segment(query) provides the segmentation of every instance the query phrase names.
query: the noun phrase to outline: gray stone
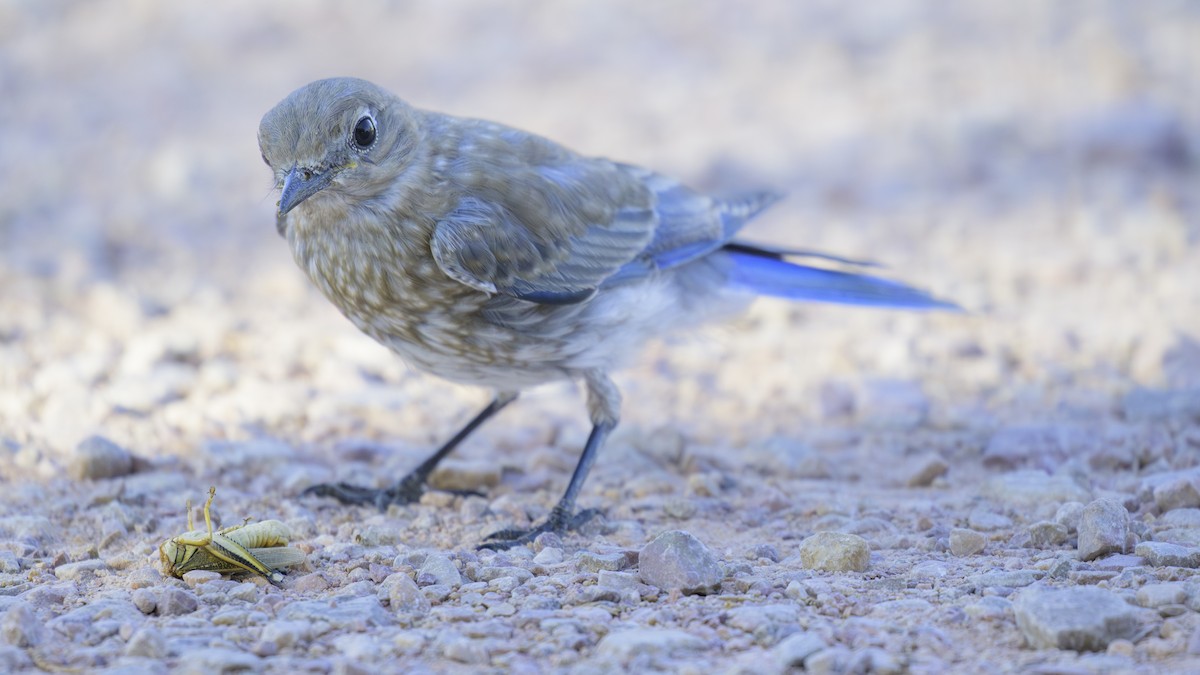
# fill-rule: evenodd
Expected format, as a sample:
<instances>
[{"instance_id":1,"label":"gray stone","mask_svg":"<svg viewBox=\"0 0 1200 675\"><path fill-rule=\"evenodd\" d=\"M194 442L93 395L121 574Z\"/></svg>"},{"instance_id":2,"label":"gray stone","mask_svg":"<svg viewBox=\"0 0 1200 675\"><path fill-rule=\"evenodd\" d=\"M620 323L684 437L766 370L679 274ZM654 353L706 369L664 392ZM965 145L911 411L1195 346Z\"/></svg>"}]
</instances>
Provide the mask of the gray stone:
<instances>
[{"instance_id":1,"label":"gray stone","mask_svg":"<svg viewBox=\"0 0 1200 675\"><path fill-rule=\"evenodd\" d=\"M1153 497L1158 508L1164 512L1182 508L1194 508L1200 506L1200 490L1197 486L1197 482L1195 476L1178 476L1156 486L1153 490Z\"/></svg>"},{"instance_id":2,"label":"gray stone","mask_svg":"<svg viewBox=\"0 0 1200 675\"><path fill-rule=\"evenodd\" d=\"M43 625L30 605L23 602L17 602L6 611L0 623L0 636L7 644L17 647L25 648L34 647L41 643L44 631Z\"/></svg>"},{"instance_id":3,"label":"gray stone","mask_svg":"<svg viewBox=\"0 0 1200 675\"><path fill-rule=\"evenodd\" d=\"M1180 508L1165 512L1161 515L1156 524L1166 527L1200 529L1200 508Z\"/></svg>"},{"instance_id":4,"label":"gray stone","mask_svg":"<svg viewBox=\"0 0 1200 675\"><path fill-rule=\"evenodd\" d=\"M1135 554L1146 559L1147 564L1158 567L1171 567L1194 568L1200 567L1200 550L1164 542L1140 542L1135 548Z\"/></svg>"},{"instance_id":5,"label":"gray stone","mask_svg":"<svg viewBox=\"0 0 1200 675\"><path fill-rule=\"evenodd\" d=\"M424 582L427 576L431 581L427 585L438 584L447 585L453 589L462 585L462 575L458 568L448 556L440 553L429 553L418 570L418 579Z\"/></svg>"},{"instance_id":6,"label":"gray stone","mask_svg":"<svg viewBox=\"0 0 1200 675\"><path fill-rule=\"evenodd\" d=\"M262 672L264 662L258 657L247 652L227 647L207 646L182 652L179 656L179 665L171 672L184 675L210 675L218 673Z\"/></svg>"},{"instance_id":7,"label":"gray stone","mask_svg":"<svg viewBox=\"0 0 1200 675\"><path fill-rule=\"evenodd\" d=\"M1064 544L1069 539L1069 532L1067 526L1051 521L1040 521L1029 526L1028 531L1031 546L1038 548L1050 548Z\"/></svg>"},{"instance_id":8,"label":"gray stone","mask_svg":"<svg viewBox=\"0 0 1200 675\"><path fill-rule=\"evenodd\" d=\"M870 549L866 540L856 535L833 532L819 532L805 539L798 549L803 568L835 572L850 571L862 572L868 568L870 557Z\"/></svg>"},{"instance_id":9,"label":"gray stone","mask_svg":"<svg viewBox=\"0 0 1200 675\"><path fill-rule=\"evenodd\" d=\"M935 453L929 453L908 460L905 472L904 484L908 487L926 487L930 485L938 478L946 474L950 465L939 455Z\"/></svg>"},{"instance_id":10,"label":"gray stone","mask_svg":"<svg viewBox=\"0 0 1200 675\"><path fill-rule=\"evenodd\" d=\"M73 478L81 480L85 479L90 480L118 477L133 473L133 457L129 451L101 436L90 436L82 441L76 446L68 464L68 472Z\"/></svg>"},{"instance_id":11,"label":"gray stone","mask_svg":"<svg viewBox=\"0 0 1200 675\"><path fill-rule=\"evenodd\" d=\"M284 649L307 642L310 638L313 625L307 621L289 620L274 620L264 625L260 637L261 642L269 642L277 649Z\"/></svg>"},{"instance_id":12,"label":"gray stone","mask_svg":"<svg viewBox=\"0 0 1200 675\"><path fill-rule=\"evenodd\" d=\"M1129 521L1128 512L1121 502L1112 498L1102 498L1092 502L1084 509L1078 528L1078 548L1080 560L1089 561L1111 553L1124 552L1129 532Z\"/></svg>"},{"instance_id":13,"label":"gray stone","mask_svg":"<svg viewBox=\"0 0 1200 675\"><path fill-rule=\"evenodd\" d=\"M949 544L950 550L953 555L961 557L974 555L983 551L987 543L986 537L982 534L969 529L961 528L955 528L950 532L949 539Z\"/></svg>"},{"instance_id":14,"label":"gray stone","mask_svg":"<svg viewBox=\"0 0 1200 675\"><path fill-rule=\"evenodd\" d=\"M594 572L598 572L602 570L619 571L631 568L635 561L633 557L622 552L606 553L596 553L588 551L583 551L577 555L576 559L580 569Z\"/></svg>"},{"instance_id":15,"label":"gray stone","mask_svg":"<svg viewBox=\"0 0 1200 675\"><path fill-rule=\"evenodd\" d=\"M195 611L198 606L197 596L191 592L175 587L170 587L165 589L157 600L156 609L159 615L166 616L189 614Z\"/></svg>"},{"instance_id":16,"label":"gray stone","mask_svg":"<svg viewBox=\"0 0 1200 675\"><path fill-rule=\"evenodd\" d=\"M150 614L154 613L157 607L158 597L156 592L148 588L139 588L134 590L131 596L131 600L136 607L144 614Z\"/></svg>"},{"instance_id":17,"label":"gray stone","mask_svg":"<svg viewBox=\"0 0 1200 675\"><path fill-rule=\"evenodd\" d=\"M185 573L182 578L185 584L192 588L215 581L221 580L222 576L220 573L206 570L192 570Z\"/></svg>"},{"instance_id":18,"label":"gray stone","mask_svg":"<svg viewBox=\"0 0 1200 675\"><path fill-rule=\"evenodd\" d=\"M395 621L392 615L384 609L377 598L371 595L344 600L334 598L329 601L309 600L281 604L278 619L314 622L326 622L334 629L364 630L371 627L392 625Z\"/></svg>"},{"instance_id":19,"label":"gray stone","mask_svg":"<svg viewBox=\"0 0 1200 675\"><path fill-rule=\"evenodd\" d=\"M11 574L18 574L21 570L20 564L16 554L8 550L0 550L0 573Z\"/></svg>"},{"instance_id":20,"label":"gray stone","mask_svg":"<svg viewBox=\"0 0 1200 675\"><path fill-rule=\"evenodd\" d=\"M70 563L65 563L54 568L54 573L57 578L64 580L79 580L85 577L93 575L96 571L108 570L109 566L103 561L98 559L91 559L82 561Z\"/></svg>"},{"instance_id":21,"label":"gray stone","mask_svg":"<svg viewBox=\"0 0 1200 675\"><path fill-rule=\"evenodd\" d=\"M799 610L796 604L774 604L770 605L750 605L732 608L725 613L724 624L750 634L761 644L774 644L783 636L795 631L799 623Z\"/></svg>"},{"instance_id":22,"label":"gray stone","mask_svg":"<svg viewBox=\"0 0 1200 675\"><path fill-rule=\"evenodd\" d=\"M1007 571L988 572L969 576L967 580L970 585L981 591L984 589L997 587L1004 588L1017 588L1030 585L1044 577L1046 573L1039 570L1015 570Z\"/></svg>"},{"instance_id":23,"label":"gray stone","mask_svg":"<svg viewBox=\"0 0 1200 675\"><path fill-rule=\"evenodd\" d=\"M1188 598L1188 592L1183 583L1155 583L1143 585L1137 592L1136 599L1138 605L1148 608L1158 608L1165 605L1176 605L1183 604Z\"/></svg>"},{"instance_id":24,"label":"gray stone","mask_svg":"<svg viewBox=\"0 0 1200 675\"><path fill-rule=\"evenodd\" d=\"M686 594L709 594L718 590L724 575L717 557L702 543L689 533L676 530L662 533L640 551L638 569L640 578L646 583L665 590L679 590Z\"/></svg>"},{"instance_id":25,"label":"gray stone","mask_svg":"<svg viewBox=\"0 0 1200 675\"><path fill-rule=\"evenodd\" d=\"M620 572L605 570L601 570L597 576L597 585L603 587L620 590L631 589L636 589L638 586L638 577L634 574L626 572Z\"/></svg>"},{"instance_id":26,"label":"gray stone","mask_svg":"<svg viewBox=\"0 0 1200 675\"><path fill-rule=\"evenodd\" d=\"M623 660L640 655L666 655L697 652L703 649L706 643L700 638L680 630L650 627L635 628L618 630L608 634L597 644L596 653L610 657Z\"/></svg>"},{"instance_id":27,"label":"gray stone","mask_svg":"<svg viewBox=\"0 0 1200 675\"><path fill-rule=\"evenodd\" d=\"M803 668L807 658L828 646L825 640L818 635L810 632L792 634L781 641L771 650L770 654L780 672L785 672L793 668Z\"/></svg>"},{"instance_id":28,"label":"gray stone","mask_svg":"<svg viewBox=\"0 0 1200 675\"><path fill-rule=\"evenodd\" d=\"M970 528L980 531L994 531L1004 529L1011 527L1013 523L1011 518L1007 516L984 507L976 507L968 514L968 524Z\"/></svg>"},{"instance_id":29,"label":"gray stone","mask_svg":"<svg viewBox=\"0 0 1200 675\"><path fill-rule=\"evenodd\" d=\"M1076 532L1085 506L1082 502L1076 501L1069 501L1059 506L1053 519L1053 521L1066 527L1069 533Z\"/></svg>"},{"instance_id":30,"label":"gray stone","mask_svg":"<svg viewBox=\"0 0 1200 675\"><path fill-rule=\"evenodd\" d=\"M1035 470L1023 470L1013 472L992 478L983 484L982 493L987 497L1016 507L1029 507L1051 503L1071 501L1087 501L1091 498L1089 491L1067 475L1051 475Z\"/></svg>"},{"instance_id":31,"label":"gray stone","mask_svg":"<svg viewBox=\"0 0 1200 675\"><path fill-rule=\"evenodd\" d=\"M478 582L488 582L503 577L511 577L515 579L521 584L531 579L534 575L530 571L521 567L511 566L486 566L478 569L475 574L475 580Z\"/></svg>"},{"instance_id":32,"label":"gray stone","mask_svg":"<svg viewBox=\"0 0 1200 675\"><path fill-rule=\"evenodd\" d=\"M480 666L489 663L490 659L489 640L468 638L460 635L451 635L440 638L442 656L452 661Z\"/></svg>"},{"instance_id":33,"label":"gray stone","mask_svg":"<svg viewBox=\"0 0 1200 675\"><path fill-rule=\"evenodd\" d=\"M1096 587L1074 587L1063 589L1026 589L1012 603L1017 624L1029 645L1034 648L1052 648L1082 651L1103 651L1112 640L1125 639L1136 641L1145 631L1138 610L1113 593Z\"/></svg>"},{"instance_id":34,"label":"gray stone","mask_svg":"<svg viewBox=\"0 0 1200 675\"><path fill-rule=\"evenodd\" d=\"M380 585L380 592L386 593L391 609L395 612L401 612L420 615L427 613L430 609L431 605L430 601L407 574L401 573L394 573L386 578Z\"/></svg>"},{"instance_id":35,"label":"gray stone","mask_svg":"<svg viewBox=\"0 0 1200 675\"><path fill-rule=\"evenodd\" d=\"M564 559L563 550L557 547L545 547L533 557L533 562L540 565L553 565L561 563Z\"/></svg>"},{"instance_id":36,"label":"gray stone","mask_svg":"<svg viewBox=\"0 0 1200 675\"><path fill-rule=\"evenodd\" d=\"M950 574L950 568L946 563L935 560L925 560L913 566L909 569L909 576L920 579L937 579L944 578Z\"/></svg>"},{"instance_id":37,"label":"gray stone","mask_svg":"<svg viewBox=\"0 0 1200 675\"><path fill-rule=\"evenodd\" d=\"M124 648L125 656L161 659L168 655L168 649L166 639L160 631L151 627L143 627L132 634Z\"/></svg>"}]
</instances>

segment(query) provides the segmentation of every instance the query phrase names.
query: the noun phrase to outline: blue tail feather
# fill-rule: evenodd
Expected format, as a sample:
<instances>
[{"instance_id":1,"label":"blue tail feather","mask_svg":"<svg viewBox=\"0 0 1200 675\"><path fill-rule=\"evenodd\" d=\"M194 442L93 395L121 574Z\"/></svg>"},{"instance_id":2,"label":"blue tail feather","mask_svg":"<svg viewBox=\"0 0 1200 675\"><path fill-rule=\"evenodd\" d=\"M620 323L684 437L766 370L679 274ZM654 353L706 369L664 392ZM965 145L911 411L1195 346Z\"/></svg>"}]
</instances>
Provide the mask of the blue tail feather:
<instances>
[{"instance_id":1,"label":"blue tail feather","mask_svg":"<svg viewBox=\"0 0 1200 675\"><path fill-rule=\"evenodd\" d=\"M962 309L953 303L938 299L923 291L900 283L873 276L812 267L788 262L781 259L726 249L725 254L732 263L729 274L729 285L760 294L789 299L858 305L915 309Z\"/></svg>"}]
</instances>

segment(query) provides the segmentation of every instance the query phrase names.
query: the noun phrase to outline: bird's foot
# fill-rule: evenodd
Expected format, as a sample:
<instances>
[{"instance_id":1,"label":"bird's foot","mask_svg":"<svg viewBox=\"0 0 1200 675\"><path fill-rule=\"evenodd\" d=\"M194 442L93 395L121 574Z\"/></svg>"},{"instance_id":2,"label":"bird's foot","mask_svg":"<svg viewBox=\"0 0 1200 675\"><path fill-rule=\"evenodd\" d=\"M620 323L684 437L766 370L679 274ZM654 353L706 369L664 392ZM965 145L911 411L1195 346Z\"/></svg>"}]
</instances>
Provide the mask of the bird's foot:
<instances>
[{"instance_id":1,"label":"bird's foot","mask_svg":"<svg viewBox=\"0 0 1200 675\"><path fill-rule=\"evenodd\" d=\"M476 548L480 550L484 549L498 551L532 543L540 534L552 532L560 535L572 530L577 530L600 513L599 509L585 509L573 514L557 505L544 522L530 529L514 528L502 529L487 536L484 542Z\"/></svg>"},{"instance_id":2,"label":"bird's foot","mask_svg":"<svg viewBox=\"0 0 1200 675\"><path fill-rule=\"evenodd\" d=\"M311 486L302 491L301 496L315 495L331 497L345 504L358 505L372 505L385 512L389 505L394 504L402 505L418 502L426 490L425 477L415 474L410 474L389 488L371 488L344 483L324 483ZM463 490L443 490L448 493L464 496L482 496L478 492Z\"/></svg>"}]
</instances>

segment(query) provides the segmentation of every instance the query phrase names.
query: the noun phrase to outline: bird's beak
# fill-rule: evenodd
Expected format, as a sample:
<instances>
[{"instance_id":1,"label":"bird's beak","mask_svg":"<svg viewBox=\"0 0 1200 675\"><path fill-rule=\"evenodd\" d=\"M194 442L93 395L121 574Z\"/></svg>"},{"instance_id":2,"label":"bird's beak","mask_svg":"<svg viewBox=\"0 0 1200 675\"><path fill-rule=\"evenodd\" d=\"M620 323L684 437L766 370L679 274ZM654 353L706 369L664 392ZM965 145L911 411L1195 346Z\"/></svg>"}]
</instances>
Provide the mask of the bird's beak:
<instances>
[{"instance_id":1,"label":"bird's beak","mask_svg":"<svg viewBox=\"0 0 1200 675\"><path fill-rule=\"evenodd\" d=\"M293 167L286 176L283 182L281 197L278 206L278 214L282 217L302 202L328 186L333 178L335 172L328 170L319 172L303 167Z\"/></svg>"}]
</instances>

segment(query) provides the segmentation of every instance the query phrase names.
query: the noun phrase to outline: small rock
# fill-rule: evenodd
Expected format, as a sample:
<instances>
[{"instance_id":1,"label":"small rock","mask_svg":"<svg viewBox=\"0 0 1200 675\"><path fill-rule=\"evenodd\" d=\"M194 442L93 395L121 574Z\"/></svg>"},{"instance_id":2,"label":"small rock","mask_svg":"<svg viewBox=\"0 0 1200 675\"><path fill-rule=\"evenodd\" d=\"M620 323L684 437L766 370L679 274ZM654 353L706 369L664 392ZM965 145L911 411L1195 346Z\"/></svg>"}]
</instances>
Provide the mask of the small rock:
<instances>
[{"instance_id":1,"label":"small rock","mask_svg":"<svg viewBox=\"0 0 1200 675\"><path fill-rule=\"evenodd\" d=\"M370 627L392 625L395 621L394 614L387 611L373 594L348 600L335 598L331 600L303 600L283 603L278 606L278 619L304 621L312 623L325 622L334 630L365 630Z\"/></svg>"},{"instance_id":2,"label":"small rock","mask_svg":"<svg viewBox=\"0 0 1200 675\"><path fill-rule=\"evenodd\" d=\"M394 573L386 578L380 586L381 591L386 592L393 611L423 615L430 610L431 603L408 575L403 573Z\"/></svg>"},{"instance_id":3,"label":"small rock","mask_svg":"<svg viewBox=\"0 0 1200 675\"><path fill-rule=\"evenodd\" d=\"M999 620L1006 618L1011 613L1012 602L999 596L985 596L977 602L966 605L963 609L968 616L978 621Z\"/></svg>"},{"instance_id":4,"label":"small rock","mask_svg":"<svg viewBox=\"0 0 1200 675\"><path fill-rule=\"evenodd\" d=\"M1076 501L1070 501L1060 505L1057 510L1053 519L1053 521L1066 527L1069 533L1076 532L1085 506L1082 502Z\"/></svg>"},{"instance_id":5,"label":"small rock","mask_svg":"<svg viewBox=\"0 0 1200 675\"><path fill-rule=\"evenodd\" d=\"M1081 561L1089 561L1111 553L1124 551L1129 531L1129 523L1128 512L1121 502L1112 498L1104 498L1093 501L1084 509L1078 528L1078 549Z\"/></svg>"},{"instance_id":6,"label":"small rock","mask_svg":"<svg viewBox=\"0 0 1200 675\"><path fill-rule=\"evenodd\" d=\"M1183 604L1188 598L1187 590L1182 583L1152 583L1141 587L1136 594L1136 600L1139 606L1154 609L1167 605L1176 605Z\"/></svg>"},{"instance_id":7,"label":"small rock","mask_svg":"<svg viewBox=\"0 0 1200 675\"><path fill-rule=\"evenodd\" d=\"M1038 570L1013 570L1006 571L989 572L967 576L967 582L979 591L989 588L1019 588L1032 584L1045 576L1045 572Z\"/></svg>"},{"instance_id":8,"label":"small rock","mask_svg":"<svg viewBox=\"0 0 1200 675\"><path fill-rule=\"evenodd\" d=\"M291 582L290 587L293 590L300 593L317 593L328 589L332 584L320 573L314 572L297 577Z\"/></svg>"},{"instance_id":9,"label":"small rock","mask_svg":"<svg viewBox=\"0 0 1200 675\"><path fill-rule=\"evenodd\" d=\"M542 565L553 565L561 563L564 559L563 550L557 547L545 547L532 559L534 563Z\"/></svg>"},{"instance_id":10,"label":"small rock","mask_svg":"<svg viewBox=\"0 0 1200 675\"><path fill-rule=\"evenodd\" d=\"M1056 522L1048 521L1040 521L1029 526L1028 531L1031 545L1037 548L1050 548L1064 544L1068 540L1069 534L1067 526Z\"/></svg>"},{"instance_id":11,"label":"small rock","mask_svg":"<svg viewBox=\"0 0 1200 675\"><path fill-rule=\"evenodd\" d=\"M222 580L222 575L216 572L205 570L192 570L183 575L183 580L189 587L193 588L214 581Z\"/></svg>"},{"instance_id":12,"label":"small rock","mask_svg":"<svg viewBox=\"0 0 1200 675\"><path fill-rule=\"evenodd\" d=\"M20 564L16 554L11 551L5 550L0 550L0 573L13 574L18 574L21 570Z\"/></svg>"},{"instance_id":13,"label":"small rock","mask_svg":"<svg viewBox=\"0 0 1200 675\"><path fill-rule=\"evenodd\" d=\"M152 589L146 588L139 588L134 590L131 596L132 603L144 614L151 614L155 612L157 605L157 595Z\"/></svg>"},{"instance_id":14,"label":"small rock","mask_svg":"<svg viewBox=\"0 0 1200 675\"><path fill-rule=\"evenodd\" d=\"M1164 512L1182 508L1192 508L1200 506L1200 491L1197 487L1195 476L1179 476L1158 485L1153 490L1153 497L1158 508Z\"/></svg>"},{"instance_id":15,"label":"small rock","mask_svg":"<svg viewBox=\"0 0 1200 675\"><path fill-rule=\"evenodd\" d=\"M1200 550L1164 542L1140 542L1135 548L1135 554L1146 559L1147 564L1158 567L1170 567L1193 568L1200 567Z\"/></svg>"},{"instance_id":16,"label":"small rock","mask_svg":"<svg viewBox=\"0 0 1200 675\"><path fill-rule=\"evenodd\" d=\"M618 590L635 589L638 587L638 577L632 573L603 570L598 572L597 581L597 586Z\"/></svg>"},{"instance_id":17,"label":"small rock","mask_svg":"<svg viewBox=\"0 0 1200 675\"><path fill-rule=\"evenodd\" d=\"M698 506L694 500L681 497L669 498L664 502L663 507L664 513L669 516L678 520L687 520L695 516L698 510Z\"/></svg>"},{"instance_id":18,"label":"small rock","mask_svg":"<svg viewBox=\"0 0 1200 675\"><path fill-rule=\"evenodd\" d=\"M93 575L95 572L109 569L108 565L103 561L98 559L92 559L71 563L65 563L54 568L54 572L56 577L63 580L79 580L87 576Z\"/></svg>"},{"instance_id":19,"label":"small rock","mask_svg":"<svg viewBox=\"0 0 1200 675\"><path fill-rule=\"evenodd\" d=\"M785 672L792 668L803 668L805 660L810 656L827 647L826 641L817 634L807 633L794 633L781 641L772 649L770 653L780 672Z\"/></svg>"},{"instance_id":20,"label":"small rock","mask_svg":"<svg viewBox=\"0 0 1200 675\"><path fill-rule=\"evenodd\" d=\"M596 648L596 653L614 658L624 660L640 655L669 655L677 653L693 653L702 650L706 644L702 639L680 630L650 627L616 630L602 638Z\"/></svg>"},{"instance_id":21,"label":"small rock","mask_svg":"<svg viewBox=\"0 0 1200 675\"><path fill-rule=\"evenodd\" d=\"M799 547L800 562L804 568L834 572L850 571L863 572L869 567L870 549L866 540L856 535L833 532L819 532L805 539Z\"/></svg>"},{"instance_id":22,"label":"small rock","mask_svg":"<svg viewBox=\"0 0 1200 675\"><path fill-rule=\"evenodd\" d=\"M584 551L575 556L580 569L594 572L598 572L602 570L619 571L632 567L637 561L635 556L620 552L614 553L596 553L588 551Z\"/></svg>"},{"instance_id":23,"label":"small rock","mask_svg":"<svg viewBox=\"0 0 1200 675\"><path fill-rule=\"evenodd\" d=\"M1137 610L1113 593L1096 587L1073 587L1064 589L1031 588L1020 593L1013 604L1017 625L1032 648L1052 648L1082 651L1103 651L1113 640L1122 639L1136 640L1144 631Z\"/></svg>"},{"instance_id":24,"label":"small rock","mask_svg":"<svg viewBox=\"0 0 1200 675\"><path fill-rule=\"evenodd\" d=\"M259 639L265 643L271 643L277 649L284 649L307 642L312 632L312 624L304 621L288 620L274 620L264 625Z\"/></svg>"},{"instance_id":25,"label":"small rock","mask_svg":"<svg viewBox=\"0 0 1200 675\"><path fill-rule=\"evenodd\" d=\"M166 616L190 614L198 608L198 600L195 594L179 588L168 587L158 599L156 608L159 615Z\"/></svg>"},{"instance_id":26,"label":"small rock","mask_svg":"<svg viewBox=\"0 0 1200 675\"><path fill-rule=\"evenodd\" d=\"M467 664L480 665L487 664L491 657L485 640L467 638L458 635L450 637L443 638L441 651L443 656L449 660Z\"/></svg>"},{"instance_id":27,"label":"small rock","mask_svg":"<svg viewBox=\"0 0 1200 675\"><path fill-rule=\"evenodd\" d=\"M129 451L101 436L90 436L79 443L75 448L68 465L69 474L74 478L81 480L92 480L118 477L133 473L133 458Z\"/></svg>"},{"instance_id":28,"label":"small rock","mask_svg":"<svg viewBox=\"0 0 1200 675\"><path fill-rule=\"evenodd\" d=\"M483 488L494 487L500 483L501 477L501 466L497 461L478 460L448 459L440 463L428 479L429 486L439 490L456 491L477 491Z\"/></svg>"},{"instance_id":29,"label":"small rock","mask_svg":"<svg viewBox=\"0 0 1200 675\"><path fill-rule=\"evenodd\" d=\"M424 580L423 576L431 579L431 584L439 584L446 585L452 588L456 588L462 585L462 575L458 568L448 556L440 553L430 553L425 559L418 571L418 578Z\"/></svg>"},{"instance_id":30,"label":"small rock","mask_svg":"<svg viewBox=\"0 0 1200 675\"><path fill-rule=\"evenodd\" d=\"M654 539L641 550L639 557L639 576L646 583L664 590L680 590L686 594L708 594L718 590L724 575L717 558L706 546L689 533L677 530L665 532Z\"/></svg>"},{"instance_id":31,"label":"small rock","mask_svg":"<svg viewBox=\"0 0 1200 675\"><path fill-rule=\"evenodd\" d=\"M184 651L179 656L179 664L186 664L186 669L179 672L196 673L225 673L262 672L264 663L259 657L241 650L226 647L206 646L206 647Z\"/></svg>"},{"instance_id":32,"label":"small rock","mask_svg":"<svg viewBox=\"0 0 1200 675\"><path fill-rule=\"evenodd\" d=\"M949 544L951 553L956 556L963 557L977 554L984 550L987 540L985 536L972 530L963 528L955 528L950 532L949 539Z\"/></svg>"},{"instance_id":33,"label":"small rock","mask_svg":"<svg viewBox=\"0 0 1200 675\"><path fill-rule=\"evenodd\" d=\"M977 507L970 512L967 519L969 527L978 531L994 531L1008 528L1012 526L1012 519L1005 515L984 507Z\"/></svg>"},{"instance_id":34,"label":"small rock","mask_svg":"<svg viewBox=\"0 0 1200 675\"><path fill-rule=\"evenodd\" d=\"M124 647L124 655L134 657L142 657L154 659L161 659L167 656L168 652L166 639L160 631L151 627L144 627L134 632Z\"/></svg>"},{"instance_id":35,"label":"small rock","mask_svg":"<svg viewBox=\"0 0 1200 675\"><path fill-rule=\"evenodd\" d=\"M6 643L18 647L25 648L34 647L41 643L43 635L43 625L32 608L27 603L17 602L8 609L0 623L0 635Z\"/></svg>"},{"instance_id":36,"label":"small rock","mask_svg":"<svg viewBox=\"0 0 1200 675\"><path fill-rule=\"evenodd\" d=\"M939 455L935 453L930 453L912 458L907 462L904 483L907 487L926 487L930 485L938 478L946 474L950 465Z\"/></svg>"},{"instance_id":37,"label":"small rock","mask_svg":"<svg viewBox=\"0 0 1200 675\"><path fill-rule=\"evenodd\" d=\"M950 571L949 566L940 561L934 560L927 560L916 564L909 569L909 576L921 579L937 579L944 578L949 575Z\"/></svg>"}]
</instances>

